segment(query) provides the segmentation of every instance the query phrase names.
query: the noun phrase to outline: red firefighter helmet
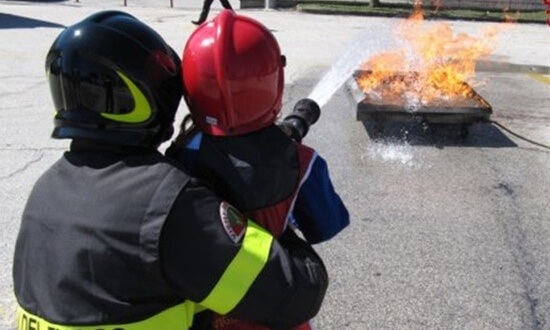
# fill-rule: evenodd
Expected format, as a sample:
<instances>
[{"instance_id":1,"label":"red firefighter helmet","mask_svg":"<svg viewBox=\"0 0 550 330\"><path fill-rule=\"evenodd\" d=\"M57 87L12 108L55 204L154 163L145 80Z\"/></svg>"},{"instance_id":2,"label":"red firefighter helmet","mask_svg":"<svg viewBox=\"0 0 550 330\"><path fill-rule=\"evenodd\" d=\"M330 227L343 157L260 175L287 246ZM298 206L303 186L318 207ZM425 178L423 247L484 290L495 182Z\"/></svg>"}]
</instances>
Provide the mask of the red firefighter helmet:
<instances>
[{"instance_id":1,"label":"red firefighter helmet","mask_svg":"<svg viewBox=\"0 0 550 330\"><path fill-rule=\"evenodd\" d=\"M229 10L224 10L211 21L198 27L191 35L184 49L182 61L184 96L196 126L207 134L218 136L240 135L255 131L268 126L275 121L281 109L284 84L284 74L283 69L285 62L276 39L268 29L260 23L250 18L237 14Z\"/></svg>"}]
</instances>

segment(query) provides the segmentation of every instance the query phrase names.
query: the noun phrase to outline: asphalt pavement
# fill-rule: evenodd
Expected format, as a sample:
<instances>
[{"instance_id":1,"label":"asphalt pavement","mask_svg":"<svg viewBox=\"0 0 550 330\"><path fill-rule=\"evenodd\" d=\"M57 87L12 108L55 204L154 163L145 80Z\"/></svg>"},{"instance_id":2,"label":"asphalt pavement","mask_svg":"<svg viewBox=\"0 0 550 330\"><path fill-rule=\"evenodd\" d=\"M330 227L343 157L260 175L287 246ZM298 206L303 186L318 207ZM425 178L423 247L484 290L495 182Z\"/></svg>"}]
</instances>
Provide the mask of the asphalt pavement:
<instances>
[{"instance_id":1,"label":"asphalt pavement","mask_svg":"<svg viewBox=\"0 0 550 330\"><path fill-rule=\"evenodd\" d=\"M338 83L335 89L325 92L321 118L303 142L315 148L327 160L335 187L350 210L351 226L331 241L317 246L329 269L331 284L321 312L314 320L315 329L550 329L550 151L515 137L494 124L473 124L466 139L459 138L454 127L425 130L414 125L392 126L376 140L370 125L355 120L355 103ZM202 2L197 0L177 1L170 9L170 1L128 0L128 7L122 6L123 1L95 1L25 2L0 0L0 199L2 207L0 219L0 329L13 329L15 307L11 271L14 244L24 203L34 182L67 149L68 141L51 139L53 109L44 72L45 54L61 29L98 10L113 9L128 11L152 26L179 52L195 27L190 21L198 17ZM475 89L493 106L492 119L519 134L544 144L550 144L550 56L550 26L523 23L510 28L500 24L499 43L478 77L487 83ZM285 102L285 114L299 98L307 97L328 71L362 41L375 39L363 49L365 58L391 44L391 31L400 19L312 15L289 10L240 9L234 0L238 12L258 19L272 30L287 58ZM455 32L476 35L491 22L437 21L449 24ZM211 17L222 7L215 1ZM178 120L188 111L182 103Z\"/></svg>"}]
</instances>

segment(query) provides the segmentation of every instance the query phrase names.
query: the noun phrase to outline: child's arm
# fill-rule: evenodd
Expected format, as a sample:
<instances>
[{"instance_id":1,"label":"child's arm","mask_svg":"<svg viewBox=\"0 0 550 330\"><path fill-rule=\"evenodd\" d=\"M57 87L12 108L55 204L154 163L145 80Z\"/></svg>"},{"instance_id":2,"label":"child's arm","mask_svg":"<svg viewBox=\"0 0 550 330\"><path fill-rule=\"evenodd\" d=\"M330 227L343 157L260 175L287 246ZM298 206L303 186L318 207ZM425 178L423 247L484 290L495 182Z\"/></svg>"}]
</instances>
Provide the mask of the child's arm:
<instances>
[{"instance_id":1,"label":"child's arm","mask_svg":"<svg viewBox=\"0 0 550 330\"><path fill-rule=\"evenodd\" d=\"M329 176L327 164L324 159L317 155L314 160L308 176L302 185L297 197L293 213L293 215L300 229L309 243L317 243L325 241L331 238L345 228L349 223L349 214L345 206L339 196L335 191Z\"/></svg>"}]
</instances>

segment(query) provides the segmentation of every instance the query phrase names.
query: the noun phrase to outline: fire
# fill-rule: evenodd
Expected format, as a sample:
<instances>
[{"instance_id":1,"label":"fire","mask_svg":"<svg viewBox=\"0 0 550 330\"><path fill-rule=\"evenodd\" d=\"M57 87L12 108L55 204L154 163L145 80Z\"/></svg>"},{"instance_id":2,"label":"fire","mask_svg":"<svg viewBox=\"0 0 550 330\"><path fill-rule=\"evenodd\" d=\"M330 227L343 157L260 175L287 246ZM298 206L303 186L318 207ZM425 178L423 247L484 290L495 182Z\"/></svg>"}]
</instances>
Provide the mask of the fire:
<instances>
[{"instance_id":1,"label":"fire","mask_svg":"<svg viewBox=\"0 0 550 330\"><path fill-rule=\"evenodd\" d=\"M420 6L415 6L415 10L412 15L396 28L396 35L407 43L407 47L393 51L377 54L368 59L362 66L362 72L356 79L360 87L370 98L386 100L398 104L419 106L432 104L438 101L445 100L449 102L459 99L470 98L471 88L465 84L466 80L472 86L477 85L474 80L476 60L492 53L496 45L496 39L499 29L496 25L490 25L483 31L481 36L477 38L464 34L454 34L450 26L444 23L439 23L431 25L426 24Z\"/></svg>"}]
</instances>

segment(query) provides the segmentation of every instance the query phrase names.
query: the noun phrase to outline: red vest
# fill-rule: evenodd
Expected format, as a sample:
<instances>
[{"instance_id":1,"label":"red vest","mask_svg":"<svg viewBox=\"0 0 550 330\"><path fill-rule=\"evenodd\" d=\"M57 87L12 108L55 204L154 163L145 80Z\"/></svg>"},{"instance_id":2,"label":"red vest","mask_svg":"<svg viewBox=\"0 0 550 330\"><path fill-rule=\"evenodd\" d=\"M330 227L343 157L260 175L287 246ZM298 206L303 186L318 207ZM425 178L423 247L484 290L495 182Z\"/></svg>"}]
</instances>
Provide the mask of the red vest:
<instances>
[{"instance_id":1,"label":"red vest","mask_svg":"<svg viewBox=\"0 0 550 330\"><path fill-rule=\"evenodd\" d=\"M310 172L311 167L317 155L314 150L301 144L295 143L298 152L299 168L299 179L296 187L292 193L285 199L273 205L265 207L255 211L250 212L248 215L257 222L269 230L275 238L278 238L286 228L291 213L298 194L302 185L308 177Z\"/></svg>"}]
</instances>

